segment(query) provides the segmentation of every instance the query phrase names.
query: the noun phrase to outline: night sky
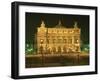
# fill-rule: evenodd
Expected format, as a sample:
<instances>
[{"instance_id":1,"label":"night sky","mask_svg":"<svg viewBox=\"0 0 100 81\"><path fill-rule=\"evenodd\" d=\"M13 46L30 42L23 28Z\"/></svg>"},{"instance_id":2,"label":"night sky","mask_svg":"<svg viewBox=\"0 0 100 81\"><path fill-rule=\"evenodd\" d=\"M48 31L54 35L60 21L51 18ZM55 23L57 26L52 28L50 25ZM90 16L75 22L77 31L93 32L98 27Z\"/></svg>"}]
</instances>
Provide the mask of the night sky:
<instances>
[{"instance_id":1,"label":"night sky","mask_svg":"<svg viewBox=\"0 0 100 81\"><path fill-rule=\"evenodd\" d=\"M26 33L26 36L25 34L26 38L26 43L28 43L33 44L34 38L34 36L37 31L37 27L40 27L42 19L45 23L46 27L53 27L57 25L60 19L63 27L64 26L68 28L71 27L73 27L75 21L76 22L78 23L78 27L81 28L81 39L84 44L89 44L89 16L87 15L78 15L64 14L56 14L42 13L31 13L27 12L29 13L26 12L25 16L26 20L25 18L26 26L26 31L25 29Z\"/></svg>"}]
</instances>

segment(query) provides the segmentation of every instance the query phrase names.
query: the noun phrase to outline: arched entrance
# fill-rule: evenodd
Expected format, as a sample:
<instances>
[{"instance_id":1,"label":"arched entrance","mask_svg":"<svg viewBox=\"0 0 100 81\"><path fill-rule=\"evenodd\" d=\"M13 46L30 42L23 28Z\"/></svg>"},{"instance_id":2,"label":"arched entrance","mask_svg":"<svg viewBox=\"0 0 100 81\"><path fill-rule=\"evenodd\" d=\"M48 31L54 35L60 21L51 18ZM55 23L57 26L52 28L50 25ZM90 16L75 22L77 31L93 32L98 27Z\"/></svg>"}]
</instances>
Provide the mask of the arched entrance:
<instances>
[{"instance_id":1,"label":"arched entrance","mask_svg":"<svg viewBox=\"0 0 100 81\"><path fill-rule=\"evenodd\" d=\"M56 52L56 48L54 47L53 46L52 50L55 55Z\"/></svg>"},{"instance_id":2,"label":"arched entrance","mask_svg":"<svg viewBox=\"0 0 100 81\"><path fill-rule=\"evenodd\" d=\"M66 51L66 47L64 45L63 49L63 53L64 53L68 52Z\"/></svg>"},{"instance_id":3,"label":"arched entrance","mask_svg":"<svg viewBox=\"0 0 100 81\"><path fill-rule=\"evenodd\" d=\"M59 45L58 49L58 53L61 53L61 47Z\"/></svg>"}]
</instances>

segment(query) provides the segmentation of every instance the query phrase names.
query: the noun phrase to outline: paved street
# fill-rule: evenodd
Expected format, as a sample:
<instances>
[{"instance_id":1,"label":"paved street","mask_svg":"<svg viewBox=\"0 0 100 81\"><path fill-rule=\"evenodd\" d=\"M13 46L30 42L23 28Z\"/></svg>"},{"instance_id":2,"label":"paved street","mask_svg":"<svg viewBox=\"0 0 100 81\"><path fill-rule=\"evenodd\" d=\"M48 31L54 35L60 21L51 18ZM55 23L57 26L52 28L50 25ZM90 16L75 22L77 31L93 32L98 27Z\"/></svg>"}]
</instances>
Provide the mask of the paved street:
<instances>
[{"instance_id":1,"label":"paved street","mask_svg":"<svg viewBox=\"0 0 100 81\"><path fill-rule=\"evenodd\" d=\"M83 53L85 54L81 53L83 54L79 53L76 53L78 54L44 54L46 55L42 54L26 55L26 68L42 67L48 67L63 66L68 66L83 65L88 65L89 63L89 54Z\"/></svg>"}]
</instances>

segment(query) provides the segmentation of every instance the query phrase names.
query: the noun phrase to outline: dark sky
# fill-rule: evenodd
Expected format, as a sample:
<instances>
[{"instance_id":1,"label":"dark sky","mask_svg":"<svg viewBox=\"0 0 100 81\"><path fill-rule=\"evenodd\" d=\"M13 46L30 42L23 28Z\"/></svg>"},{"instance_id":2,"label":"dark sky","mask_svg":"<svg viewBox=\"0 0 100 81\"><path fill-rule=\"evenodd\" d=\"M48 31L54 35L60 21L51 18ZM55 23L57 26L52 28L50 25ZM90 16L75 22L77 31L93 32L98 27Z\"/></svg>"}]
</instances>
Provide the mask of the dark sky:
<instances>
[{"instance_id":1,"label":"dark sky","mask_svg":"<svg viewBox=\"0 0 100 81\"><path fill-rule=\"evenodd\" d=\"M25 18L26 26L26 43L33 43L34 39L34 35L37 31L37 27L39 27L41 23L42 19L45 23L46 27L53 27L57 25L60 19L62 24L62 25L68 27L73 27L75 21L78 22L78 27L81 28L81 39L83 43L89 43L89 16L87 15L78 15L64 14L54 14L44 13L46 14L42 13L31 13L27 12L29 13L26 12L25 16L26 20Z\"/></svg>"}]
</instances>

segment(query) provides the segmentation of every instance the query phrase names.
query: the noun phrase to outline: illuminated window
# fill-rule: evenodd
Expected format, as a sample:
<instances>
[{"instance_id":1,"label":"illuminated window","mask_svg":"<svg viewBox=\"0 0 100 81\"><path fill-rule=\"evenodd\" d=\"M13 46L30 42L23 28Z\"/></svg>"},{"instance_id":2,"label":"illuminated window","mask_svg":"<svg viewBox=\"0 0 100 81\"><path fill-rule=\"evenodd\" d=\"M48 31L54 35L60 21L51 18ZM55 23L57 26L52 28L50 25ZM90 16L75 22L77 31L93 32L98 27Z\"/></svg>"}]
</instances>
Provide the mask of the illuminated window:
<instances>
[{"instance_id":1,"label":"illuminated window","mask_svg":"<svg viewBox=\"0 0 100 81\"><path fill-rule=\"evenodd\" d=\"M68 44L72 44L72 38L70 37L68 37Z\"/></svg>"},{"instance_id":2,"label":"illuminated window","mask_svg":"<svg viewBox=\"0 0 100 81\"><path fill-rule=\"evenodd\" d=\"M57 33L61 32L59 31L61 30L57 30Z\"/></svg>"},{"instance_id":3,"label":"illuminated window","mask_svg":"<svg viewBox=\"0 0 100 81\"><path fill-rule=\"evenodd\" d=\"M62 42L67 43L67 40L65 39L62 40L64 41Z\"/></svg>"},{"instance_id":4,"label":"illuminated window","mask_svg":"<svg viewBox=\"0 0 100 81\"><path fill-rule=\"evenodd\" d=\"M57 33L56 29L55 32L56 33Z\"/></svg>"},{"instance_id":5,"label":"illuminated window","mask_svg":"<svg viewBox=\"0 0 100 81\"><path fill-rule=\"evenodd\" d=\"M53 39L53 43L56 43L56 39Z\"/></svg>"},{"instance_id":6,"label":"illuminated window","mask_svg":"<svg viewBox=\"0 0 100 81\"><path fill-rule=\"evenodd\" d=\"M54 47L52 47L53 54L54 53L56 52L56 48Z\"/></svg>"},{"instance_id":7,"label":"illuminated window","mask_svg":"<svg viewBox=\"0 0 100 81\"><path fill-rule=\"evenodd\" d=\"M48 43L50 43L50 41L52 40L48 39Z\"/></svg>"},{"instance_id":8,"label":"illuminated window","mask_svg":"<svg viewBox=\"0 0 100 81\"><path fill-rule=\"evenodd\" d=\"M64 30L64 33L67 33L67 30Z\"/></svg>"},{"instance_id":9,"label":"illuminated window","mask_svg":"<svg viewBox=\"0 0 100 81\"><path fill-rule=\"evenodd\" d=\"M62 43L62 40L60 39L58 39L58 43Z\"/></svg>"},{"instance_id":10,"label":"illuminated window","mask_svg":"<svg viewBox=\"0 0 100 81\"><path fill-rule=\"evenodd\" d=\"M51 33L51 30L48 30L48 33Z\"/></svg>"},{"instance_id":11,"label":"illuminated window","mask_svg":"<svg viewBox=\"0 0 100 81\"><path fill-rule=\"evenodd\" d=\"M70 33L74 33L74 31L72 30L70 30Z\"/></svg>"},{"instance_id":12,"label":"illuminated window","mask_svg":"<svg viewBox=\"0 0 100 81\"><path fill-rule=\"evenodd\" d=\"M67 37L65 36L61 37L64 39Z\"/></svg>"},{"instance_id":13,"label":"illuminated window","mask_svg":"<svg viewBox=\"0 0 100 81\"><path fill-rule=\"evenodd\" d=\"M78 29L74 31L76 32L74 33L79 33L79 29Z\"/></svg>"},{"instance_id":14,"label":"illuminated window","mask_svg":"<svg viewBox=\"0 0 100 81\"><path fill-rule=\"evenodd\" d=\"M50 38L50 36L47 37Z\"/></svg>"},{"instance_id":15,"label":"illuminated window","mask_svg":"<svg viewBox=\"0 0 100 81\"><path fill-rule=\"evenodd\" d=\"M55 36L52 36L52 38L55 38Z\"/></svg>"},{"instance_id":16,"label":"illuminated window","mask_svg":"<svg viewBox=\"0 0 100 81\"><path fill-rule=\"evenodd\" d=\"M61 36L57 36L58 40L60 37Z\"/></svg>"}]
</instances>

